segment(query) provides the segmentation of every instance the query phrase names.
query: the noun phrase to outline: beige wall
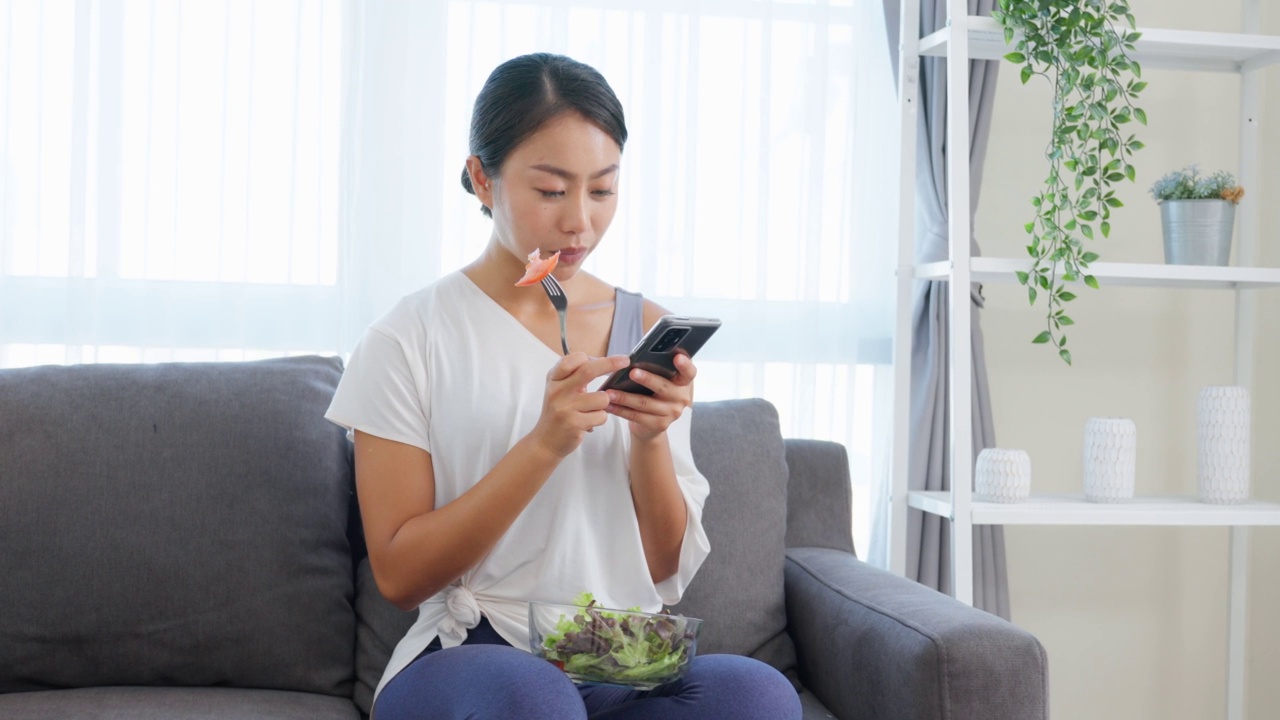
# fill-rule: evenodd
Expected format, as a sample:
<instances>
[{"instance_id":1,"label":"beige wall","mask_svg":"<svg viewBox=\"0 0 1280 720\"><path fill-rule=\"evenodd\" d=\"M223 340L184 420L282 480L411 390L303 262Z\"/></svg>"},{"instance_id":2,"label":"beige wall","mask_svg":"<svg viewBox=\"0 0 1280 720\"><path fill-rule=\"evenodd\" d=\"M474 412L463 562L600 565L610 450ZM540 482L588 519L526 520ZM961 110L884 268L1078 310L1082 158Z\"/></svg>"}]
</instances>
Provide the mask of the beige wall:
<instances>
[{"instance_id":1,"label":"beige wall","mask_svg":"<svg viewBox=\"0 0 1280 720\"><path fill-rule=\"evenodd\" d=\"M1151 718L1197 720L1224 716L1228 533L1225 529L1015 527L1006 530L1013 620L1039 636L1049 651L1054 718ZM1076 365L1066 368L1049 349L1028 343L1043 328L1038 309L1029 308L1020 285L988 285L983 319L998 444L1030 451L1036 492L1080 492L1081 429L1089 415L1134 417L1139 431L1138 493L1195 493L1194 397L1199 386L1232 383L1233 295L1224 292L1117 289L1084 292L1071 308L1078 325L1069 336ZM1120 189L1126 207L1114 215L1112 237L1094 244L1105 261L1162 262L1158 210L1146 190L1157 176L1195 161L1205 169L1237 168L1239 84L1234 77L1150 70L1143 103L1151 125L1141 136L1148 148L1137 155L1138 181ZM1021 226L1033 217L1028 198L1046 175L1040 159L1049 122L1049 89L1043 79L1023 87L1008 64L1002 72L976 227L985 255L1020 257L1027 239ZM1248 718L1280 718L1280 537L1280 528L1252 530ZM1280 291L1260 293L1254 392L1254 497L1280 502L1280 372ZM1280 157L1280 71L1266 73L1261 188L1249 188L1246 202L1261 203L1260 264L1280 267L1280 236L1267 230L1280 222L1280 164L1265 159ZM1132 0L1140 26L1230 31L1240 28L1240 0L1214 4L1189 0ZM1280 9L1264 10L1263 32L1280 35Z\"/></svg>"}]
</instances>

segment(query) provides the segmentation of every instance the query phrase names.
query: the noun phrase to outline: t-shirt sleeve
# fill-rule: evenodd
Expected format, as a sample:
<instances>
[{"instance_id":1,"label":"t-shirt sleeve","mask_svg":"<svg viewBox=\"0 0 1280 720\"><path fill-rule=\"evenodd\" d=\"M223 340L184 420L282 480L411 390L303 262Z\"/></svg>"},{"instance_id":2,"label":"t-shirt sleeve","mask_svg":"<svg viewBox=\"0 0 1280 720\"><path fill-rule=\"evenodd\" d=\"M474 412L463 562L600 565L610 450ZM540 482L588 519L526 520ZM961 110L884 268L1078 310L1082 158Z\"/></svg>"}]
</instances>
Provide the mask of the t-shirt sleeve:
<instances>
[{"instance_id":1,"label":"t-shirt sleeve","mask_svg":"<svg viewBox=\"0 0 1280 720\"><path fill-rule=\"evenodd\" d=\"M431 452L427 395L424 373L420 371L416 377L411 365L409 352L402 342L376 327L370 327L353 352L325 415L327 419L352 431L357 429L368 434L411 445Z\"/></svg>"},{"instance_id":2,"label":"t-shirt sleeve","mask_svg":"<svg viewBox=\"0 0 1280 720\"><path fill-rule=\"evenodd\" d=\"M687 506L687 521L677 570L674 575L656 584L656 589L663 603L670 606L678 603L688 585L710 552L710 546L702 521L703 508L709 492L709 482L696 468L692 455L690 437L691 417L694 409L690 408L668 427L667 433L677 480Z\"/></svg>"}]
</instances>

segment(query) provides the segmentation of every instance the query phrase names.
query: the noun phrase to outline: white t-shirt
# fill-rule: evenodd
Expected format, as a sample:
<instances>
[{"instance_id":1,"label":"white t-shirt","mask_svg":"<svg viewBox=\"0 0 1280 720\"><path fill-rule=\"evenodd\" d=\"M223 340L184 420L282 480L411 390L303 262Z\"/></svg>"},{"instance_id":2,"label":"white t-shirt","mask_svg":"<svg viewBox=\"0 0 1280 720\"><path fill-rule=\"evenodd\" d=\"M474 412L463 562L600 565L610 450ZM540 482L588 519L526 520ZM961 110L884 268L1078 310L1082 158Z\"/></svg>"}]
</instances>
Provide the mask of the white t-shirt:
<instances>
[{"instance_id":1,"label":"white t-shirt","mask_svg":"<svg viewBox=\"0 0 1280 720\"><path fill-rule=\"evenodd\" d=\"M370 327L354 351L325 417L344 427L422 448L431 453L437 509L454 500L485 476L519 439L531 431L540 415L547 373L560 357L462 273L454 272L404 299ZM626 422L612 415L563 461L489 554L455 583L421 604L418 619L395 649L378 687L378 691L439 635L443 648L457 646L483 614L501 636L517 648L529 650L527 601L566 603L582 592L592 592L603 607L638 607L651 612L677 602L710 550L700 519L709 484L694 466L690 446L690 410L667 430L677 478L689 511L677 574L655 585L650 578L630 491L628 462L631 438Z\"/></svg>"}]
</instances>

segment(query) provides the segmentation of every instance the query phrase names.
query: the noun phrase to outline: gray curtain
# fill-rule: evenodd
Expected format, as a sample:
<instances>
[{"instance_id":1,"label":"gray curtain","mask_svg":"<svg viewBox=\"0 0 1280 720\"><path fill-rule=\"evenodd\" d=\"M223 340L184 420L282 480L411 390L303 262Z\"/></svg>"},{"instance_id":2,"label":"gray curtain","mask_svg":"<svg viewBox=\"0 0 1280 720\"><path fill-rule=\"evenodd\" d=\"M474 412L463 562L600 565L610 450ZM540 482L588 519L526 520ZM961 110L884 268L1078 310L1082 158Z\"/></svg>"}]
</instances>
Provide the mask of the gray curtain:
<instances>
[{"instance_id":1,"label":"gray curtain","mask_svg":"<svg viewBox=\"0 0 1280 720\"><path fill-rule=\"evenodd\" d=\"M913 349L911 379L909 489L914 490L950 490L947 357L948 353L948 306L946 282L922 281L916 284L913 312ZM947 212L945 126L947 109L944 59L926 58L921 63L915 210L915 250L917 263L947 258ZM911 509L908 523L907 576L947 594L952 593L950 521ZM1010 617L1003 527L974 526L974 605L1006 619ZM998 61L971 62L969 97L971 191L970 228L977 205L991 121L998 68ZM973 454L996 445L979 315L982 304L980 288L975 285L971 294L973 363ZM946 0L920 0L921 36L946 25ZM896 74L900 0L883 0ZM970 15L989 15L996 0L967 0ZM980 254L971 229L971 251Z\"/></svg>"}]
</instances>

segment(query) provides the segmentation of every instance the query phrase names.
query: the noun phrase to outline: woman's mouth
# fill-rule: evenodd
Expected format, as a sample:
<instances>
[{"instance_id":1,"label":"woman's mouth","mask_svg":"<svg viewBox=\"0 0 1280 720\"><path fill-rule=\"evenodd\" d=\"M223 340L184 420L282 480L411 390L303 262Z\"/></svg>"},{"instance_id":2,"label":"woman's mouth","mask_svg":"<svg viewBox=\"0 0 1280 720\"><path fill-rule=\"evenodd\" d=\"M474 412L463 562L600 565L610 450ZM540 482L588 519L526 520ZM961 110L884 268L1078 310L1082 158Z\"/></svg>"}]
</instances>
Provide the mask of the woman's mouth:
<instances>
[{"instance_id":1,"label":"woman's mouth","mask_svg":"<svg viewBox=\"0 0 1280 720\"><path fill-rule=\"evenodd\" d=\"M576 247L562 248L560 251L559 263L564 264L575 264L581 261L587 255L587 247Z\"/></svg>"}]
</instances>

